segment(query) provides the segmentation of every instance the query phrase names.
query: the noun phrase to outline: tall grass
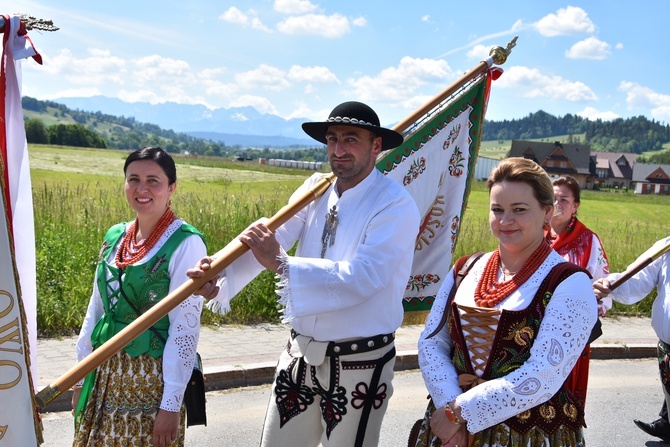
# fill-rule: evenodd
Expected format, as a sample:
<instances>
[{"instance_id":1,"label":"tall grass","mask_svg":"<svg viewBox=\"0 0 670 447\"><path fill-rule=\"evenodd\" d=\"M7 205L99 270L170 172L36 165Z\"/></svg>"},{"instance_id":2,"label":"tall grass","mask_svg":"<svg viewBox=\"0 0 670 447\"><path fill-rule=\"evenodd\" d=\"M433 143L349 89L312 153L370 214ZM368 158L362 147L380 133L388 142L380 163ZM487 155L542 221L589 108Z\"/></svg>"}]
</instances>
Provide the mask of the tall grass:
<instances>
[{"instance_id":1,"label":"tall grass","mask_svg":"<svg viewBox=\"0 0 670 447\"><path fill-rule=\"evenodd\" d=\"M38 172L33 178L37 254L38 326L41 335L51 336L76 333L81 325L92 288L94 271L102 239L107 229L115 223L132 219L134 214L126 202L121 179L107 176L88 175L65 180ZM308 173L291 180L244 183L225 181L181 181L173 198L173 208L177 214L203 232L207 238L209 253L214 253L227 244L252 222L263 216L271 216L286 203L290 195ZM583 195L579 215L583 222L600 236L609 257L612 271L621 271L657 240L667 235L667 223L670 219L670 198L593 192L588 191ZM202 318L204 324L245 324L265 321L276 322L279 317L275 294L274 276L265 271L232 301L232 311L224 316L205 311ZM461 227L454 258L480 250L492 250L497 245L488 227L488 194L482 182L473 185ZM614 314L649 314L653 295L634 306L615 305Z\"/></svg>"},{"instance_id":2,"label":"tall grass","mask_svg":"<svg viewBox=\"0 0 670 447\"><path fill-rule=\"evenodd\" d=\"M73 186L66 182L62 184L43 184L33 189L35 218L37 263L38 323L40 335L48 336L76 333L81 325L92 289L94 272L102 240L108 228L118 222L131 220L134 216L126 201L119 182L100 181ZM285 204L294 187L275 185L273 192L267 195L249 194L231 194L227 186L209 185L199 193L187 191L173 196L173 211L206 235L209 253L214 253L227 244L250 223L263 216L269 216ZM231 312L223 316L204 311L203 323L247 323L265 321L277 321L278 317L272 273L264 272L233 300Z\"/></svg>"}]
</instances>

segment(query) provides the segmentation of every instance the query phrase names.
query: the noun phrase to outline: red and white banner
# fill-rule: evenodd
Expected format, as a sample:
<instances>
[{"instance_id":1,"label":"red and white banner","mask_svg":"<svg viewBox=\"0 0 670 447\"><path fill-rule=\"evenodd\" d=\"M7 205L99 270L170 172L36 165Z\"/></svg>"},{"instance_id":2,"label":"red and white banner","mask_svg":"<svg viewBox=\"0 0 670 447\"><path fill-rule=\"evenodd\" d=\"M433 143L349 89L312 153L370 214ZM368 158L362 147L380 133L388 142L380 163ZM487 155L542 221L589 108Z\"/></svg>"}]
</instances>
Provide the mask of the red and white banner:
<instances>
[{"instance_id":1,"label":"red and white banner","mask_svg":"<svg viewBox=\"0 0 670 447\"><path fill-rule=\"evenodd\" d=\"M0 183L2 193L1 208L4 216L0 218L0 432L0 447L36 446L41 444L42 430L34 399L34 386L33 377L37 377L36 366L37 329L36 324L36 271L34 226L32 194L20 90L20 65L14 60L31 57L42 63L21 25L19 16L4 16L2 64L0 75L0 119L3 125L0 129L0 165L2 172Z\"/></svg>"}]
</instances>

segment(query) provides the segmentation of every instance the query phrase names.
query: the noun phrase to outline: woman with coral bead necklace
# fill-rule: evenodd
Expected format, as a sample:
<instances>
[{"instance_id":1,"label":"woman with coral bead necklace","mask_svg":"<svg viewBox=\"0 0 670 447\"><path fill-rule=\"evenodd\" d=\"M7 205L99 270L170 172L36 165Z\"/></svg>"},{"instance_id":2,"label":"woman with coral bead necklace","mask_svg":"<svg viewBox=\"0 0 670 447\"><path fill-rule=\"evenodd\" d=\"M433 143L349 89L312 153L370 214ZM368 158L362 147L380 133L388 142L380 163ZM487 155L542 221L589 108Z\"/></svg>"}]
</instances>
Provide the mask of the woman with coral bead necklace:
<instances>
[{"instance_id":1,"label":"woman with coral bead necklace","mask_svg":"<svg viewBox=\"0 0 670 447\"><path fill-rule=\"evenodd\" d=\"M176 187L176 170L173 158L159 147L147 147L129 154L124 165L126 199L137 215L131 222L114 225L105 235L98 262L93 291L77 344L78 360L82 359L187 280L186 271L207 253L203 235L174 214L171 208L171 197ZM86 377L82 386L75 387L72 399L75 410L75 437L73 446L184 446L185 412L182 405L185 389L192 372L197 348L202 299L191 295L166 316Z\"/></svg>"},{"instance_id":2,"label":"woman with coral bead necklace","mask_svg":"<svg viewBox=\"0 0 670 447\"><path fill-rule=\"evenodd\" d=\"M424 380L434 405L427 410L427 417L419 439L428 440L423 445L452 447L473 445L486 446L533 446L574 447L583 445L584 414L576 399L563 384L583 349L597 317L597 308L588 274L581 268L567 262L548 246L543 233L553 214L554 195L551 181L545 171L533 161L521 158L508 158L494 169L488 180L490 203L489 223L492 233L499 243L494 252L484 254L471 268L457 288L453 299L449 296L454 283L453 270L447 277L435 300L419 343L419 362Z\"/></svg>"}]
</instances>

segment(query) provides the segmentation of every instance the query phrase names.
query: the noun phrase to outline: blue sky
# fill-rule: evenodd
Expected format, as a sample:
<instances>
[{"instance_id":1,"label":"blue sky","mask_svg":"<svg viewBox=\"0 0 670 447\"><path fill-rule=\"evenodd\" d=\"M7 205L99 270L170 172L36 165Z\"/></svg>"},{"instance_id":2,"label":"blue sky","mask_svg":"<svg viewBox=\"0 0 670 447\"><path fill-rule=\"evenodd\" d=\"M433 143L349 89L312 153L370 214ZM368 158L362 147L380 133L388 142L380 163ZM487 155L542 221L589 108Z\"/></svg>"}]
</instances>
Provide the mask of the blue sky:
<instances>
[{"instance_id":1,"label":"blue sky","mask_svg":"<svg viewBox=\"0 0 670 447\"><path fill-rule=\"evenodd\" d=\"M29 32L45 61L42 67L32 61L23 63L23 94L41 99L100 95L134 101L203 104L212 109L251 105L264 114L323 120L337 103L358 99L376 108L384 125L398 122L485 58L492 46L504 46L517 34L519 42L502 68L506 71L493 85L487 116L489 120L516 119L540 110L559 116L569 113L591 118L614 119L641 115L670 124L670 90L668 86L667 33L670 4L667 0L643 0L636 2L609 0L572 1L532 0L462 2L439 0L392 1L388 0L340 1L303 0L181 1L10 0L3 3L3 13L24 13L51 20L62 29L53 33Z\"/></svg>"}]
</instances>

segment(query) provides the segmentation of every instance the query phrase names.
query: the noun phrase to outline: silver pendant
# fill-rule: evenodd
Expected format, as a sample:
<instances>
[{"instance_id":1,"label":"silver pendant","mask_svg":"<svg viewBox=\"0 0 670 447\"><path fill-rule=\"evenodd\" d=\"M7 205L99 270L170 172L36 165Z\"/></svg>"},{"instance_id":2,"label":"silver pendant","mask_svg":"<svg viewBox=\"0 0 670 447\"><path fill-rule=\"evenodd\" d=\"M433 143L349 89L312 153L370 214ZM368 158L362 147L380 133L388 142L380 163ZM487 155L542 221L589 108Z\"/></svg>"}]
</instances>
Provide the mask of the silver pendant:
<instances>
[{"instance_id":1,"label":"silver pendant","mask_svg":"<svg viewBox=\"0 0 670 447\"><path fill-rule=\"evenodd\" d=\"M324 258L327 247L333 245L335 241L337 225L338 225L338 219L336 205L333 205L330 211L326 214L325 219L324 227L321 240L322 244L321 258Z\"/></svg>"}]
</instances>

